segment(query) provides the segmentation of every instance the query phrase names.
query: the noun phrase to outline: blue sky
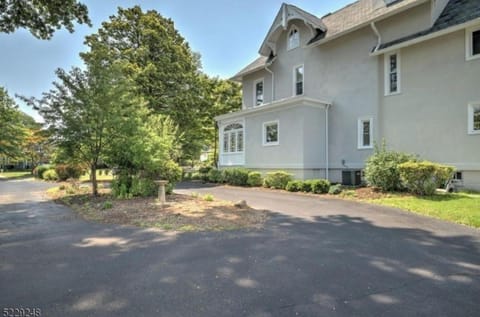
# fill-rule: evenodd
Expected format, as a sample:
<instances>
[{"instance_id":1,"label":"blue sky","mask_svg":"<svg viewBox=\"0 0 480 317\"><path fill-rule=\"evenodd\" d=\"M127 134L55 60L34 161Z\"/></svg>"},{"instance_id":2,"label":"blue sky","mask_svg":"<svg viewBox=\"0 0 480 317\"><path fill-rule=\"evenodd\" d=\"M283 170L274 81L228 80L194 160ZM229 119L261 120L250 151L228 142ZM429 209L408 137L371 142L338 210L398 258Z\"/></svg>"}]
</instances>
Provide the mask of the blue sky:
<instances>
[{"instance_id":1,"label":"blue sky","mask_svg":"<svg viewBox=\"0 0 480 317\"><path fill-rule=\"evenodd\" d=\"M117 7L129 7L139 4L144 10L155 9L164 16L172 18L177 29L190 44L193 50L200 53L202 57L203 71L211 76L230 77L259 55L257 52L262 41L282 3L282 0L205 0L201 1L187 0L145 0L141 1L123 0L81 0L89 7L89 14L93 27L77 25L73 35L64 30L56 32L52 40L47 41L35 39L27 30L19 30L11 34L0 34L0 85L6 87L10 95L19 94L26 96L41 97L42 92L47 91L52 87L51 83L55 80L54 71L58 68L69 69L73 66L81 66L82 62L79 57L79 53L86 50L83 42L86 35L96 32L101 23L117 12ZM299 0L288 2L319 16L339 9L354 0ZM22 110L39 119L38 115L33 110L19 102Z\"/></svg>"}]
</instances>

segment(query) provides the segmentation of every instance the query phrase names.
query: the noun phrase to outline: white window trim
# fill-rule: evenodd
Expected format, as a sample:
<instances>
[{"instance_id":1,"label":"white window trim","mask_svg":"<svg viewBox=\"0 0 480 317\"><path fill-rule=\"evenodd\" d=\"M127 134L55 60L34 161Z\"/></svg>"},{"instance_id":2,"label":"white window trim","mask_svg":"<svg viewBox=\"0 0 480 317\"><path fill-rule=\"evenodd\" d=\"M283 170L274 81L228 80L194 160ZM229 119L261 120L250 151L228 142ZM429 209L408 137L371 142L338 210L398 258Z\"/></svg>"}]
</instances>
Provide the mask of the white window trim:
<instances>
[{"instance_id":1,"label":"white window trim","mask_svg":"<svg viewBox=\"0 0 480 317\"><path fill-rule=\"evenodd\" d=\"M253 107L259 107L265 104L265 85L264 78L260 78L256 80L255 80L253 84ZM259 83L262 82L263 92L262 90L263 96L263 102L259 105L257 105L256 87L257 84Z\"/></svg>"},{"instance_id":2,"label":"white window trim","mask_svg":"<svg viewBox=\"0 0 480 317\"><path fill-rule=\"evenodd\" d=\"M474 108L480 108L480 101L478 102L473 102L468 104L468 134L471 135L480 135L480 130L474 130L474 118L473 116L474 112Z\"/></svg>"},{"instance_id":3,"label":"white window trim","mask_svg":"<svg viewBox=\"0 0 480 317\"><path fill-rule=\"evenodd\" d=\"M293 67L293 92L292 96L294 97L299 96L303 96L305 93L305 68L304 64L298 64ZM296 71L298 67L302 67L303 69L303 73L302 90L302 94L296 94Z\"/></svg>"},{"instance_id":4,"label":"white window trim","mask_svg":"<svg viewBox=\"0 0 480 317\"><path fill-rule=\"evenodd\" d=\"M245 151L245 133L246 135L245 128L245 121L244 119L239 121L238 120L226 122L222 124L222 128L219 131L219 138L221 142L219 145L220 145L220 154L223 155L230 155L243 154ZM225 133L224 129L228 126L232 124L236 124L237 123L242 125L243 137L242 147L243 151L227 152L224 151L224 139ZM230 149L230 138L229 136L228 143L228 149ZM240 131L240 129L236 129L236 130L229 131L228 133L235 131L235 132ZM236 134L236 142L238 142L238 134ZM238 144L236 148L238 149Z\"/></svg>"},{"instance_id":5,"label":"white window trim","mask_svg":"<svg viewBox=\"0 0 480 317\"><path fill-rule=\"evenodd\" d=\"M359 117L357 123L357 147L359 150L368 149L372 149L373 147L373 117ZM368 121L370 124L370 145L366 146L363 145L363 123Z\"/></svg>"},{"instance_id":6,"label":"white window trim","mask_svg":"<svg viewBox=\"0 0 480 317\"><path fill-rule=\"evenodd\" d=\"M280 144L280 127L279 120L272 120L274 121L263 122L262 129L262 145L265 146L276 146ZM266 126L271 124L277 124L277 142L267 142L266 139Z\"/></svg>"},{"instance_id":7,"label":"white window trim","mask_svg":"<svg viewBox=\"0 0 480 317\"><path fill-rule=\"evenodd\" d=\"M480 54L474 55L473 54L473 32L480 31L480 25L476 25L478 26L467 28L465 32L465 36L466 46L465 44L466 50L466 61L477 60L475 59L480 59Z\"/></svg>"},{"instance_id":8,"label":"white window trim","mask_svg":"<svg viewBox=\"0 0 480 317\"><path fill-rule=\"evenodd\" d=\"M287 51L290 51L300 47L301 41L301 36L299 28L296 25L292 24L288 31L286 35L287 35L287 41L286 39L287 47ZM298 36L298 45L294 47L290 47L290 34L294 28L297 32Z\"/></svg>"},{"instance_id":9,"label":"white window trim","mask_svg":"<svg viewBox=\"0 0 480 317\"><path fill-rule=\"evenodd\" d=\"M384 57L384 92L385 96L388 96L397 95L401 93L401 55L399 50L391 52L385 54ZM397 55L397 91L395 92L390 92L390 57L393 55Z\"/></svg>"}]
</instances>

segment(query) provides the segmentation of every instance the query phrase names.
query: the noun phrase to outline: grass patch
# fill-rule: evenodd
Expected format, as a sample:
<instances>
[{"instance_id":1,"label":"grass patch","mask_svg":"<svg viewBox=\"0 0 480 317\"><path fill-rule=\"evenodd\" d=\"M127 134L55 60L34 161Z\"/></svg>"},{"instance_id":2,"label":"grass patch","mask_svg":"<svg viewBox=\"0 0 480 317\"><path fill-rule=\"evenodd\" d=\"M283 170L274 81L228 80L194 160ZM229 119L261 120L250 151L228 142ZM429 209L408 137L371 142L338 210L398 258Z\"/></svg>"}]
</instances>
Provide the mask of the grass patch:
<instances>
[{"instance_id":1,"label":"grass patch","mask_svg":"<svg viewBox=\"0 0 480 317\"><path fill-rule=\"evenodd\" d=\"M394 207L419 214L444 220L474 227L480 228L480 193L476 192L468 192L437 194L430 196L419 196L403 193L385 193L377 192L369 188L360 188L355 190L349 190L341 194L342 198L357 200L385 206Z\"/></svg>"},{"instance_id":2,"label":"grass patch","mask_svg":"<svg viewBox=\"0 0 480 317\"><path fill-rule=\"evenodd\" d=\"M97 181L112 181L113 179L113 173L109 170L97 170L96 173L96 177ZM80 181L83 182L90 182L90 177L91 173L89 172L86 173L80 177Z\"/></svg>"},{"instance_id":3,"label":"grass patch","mask_svg":"<svg viewBox=\"0 0 480 317\"><path fill-rule=\"evenodd\" d=\"M0 173L0 178L5 179L13 180L14 179L21 179L33 177L30 171L8 171L6 172Z\"/></svg>"}]
</instances>

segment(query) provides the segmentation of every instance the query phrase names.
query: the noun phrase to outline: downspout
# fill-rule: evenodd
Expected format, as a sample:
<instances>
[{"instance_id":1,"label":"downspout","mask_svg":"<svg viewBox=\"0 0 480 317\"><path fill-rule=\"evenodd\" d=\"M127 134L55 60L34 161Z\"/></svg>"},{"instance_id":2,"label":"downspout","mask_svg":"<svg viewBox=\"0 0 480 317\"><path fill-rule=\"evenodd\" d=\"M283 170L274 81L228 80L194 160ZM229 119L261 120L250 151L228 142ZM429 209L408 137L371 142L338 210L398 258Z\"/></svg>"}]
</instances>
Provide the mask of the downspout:
<instances>
[{"instance_id":1,"label":"downspout","mask_svg":"<svg viewBox=\"0 0 480 317\"><path fill-rule=\"evenodd\" d=\"M271 74L272 82L271 88L272 87L271 97L272 95L271 99L272 103L275 99L274 91L275 85L275 81L274 72L269 69L268 66L272 65L271 64L270 62L270 64L265 66L265 70L269 73Z\"/></svg>"},{"instance_id":2,"label":"downspout","mask_svg":"<svg viewBox=\"0 0 480 317\"><path fill-rule=\"evenodd\" d=\"M375 24L375 22L371 22L371 27L377 37L377 44L375 48L374 47L374 52L378 50L382 42L381 34L380 33L377 28Z\"/></svg>"},{"instance_id":3,"label":"downspout","mask_svg":"<svg viewBox=\"0 0 480 317\"><path fill-rule=\"evenodd\" d=\"M328 181L329 179L329 109L331 105L332 104L326 104L325 107L325 177Z\"/></svg>"}]
</instances>

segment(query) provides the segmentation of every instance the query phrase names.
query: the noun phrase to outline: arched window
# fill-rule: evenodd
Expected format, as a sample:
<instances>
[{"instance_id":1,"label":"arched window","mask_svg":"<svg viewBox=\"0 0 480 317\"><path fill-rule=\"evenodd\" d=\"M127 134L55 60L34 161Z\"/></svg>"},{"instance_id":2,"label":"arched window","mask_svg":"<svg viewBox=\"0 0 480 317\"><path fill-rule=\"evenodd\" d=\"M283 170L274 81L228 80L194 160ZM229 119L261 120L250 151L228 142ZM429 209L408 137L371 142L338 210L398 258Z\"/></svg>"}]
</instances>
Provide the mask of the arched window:
<instances>
[{"instance_id":1,"label":"arched window","mask_svg":"<svg viewBox=\"0 0 480 317\"><path fill-rule=\"evenodd\" d=\"M243 152L244 144L244 136L243 125L239 123L233 123L224 127L223 132L223 153L236 153Z\"/></svg>"},{"instance_id":2,"label":"arched window","mask_svg":"<svg viewBox=\"0 0 480 317\"><path fill-rule=\"evenodd\" d=\"M287 49L290 50L299 47L300 43L300 34L298 30L294 25L290 30L289 34L288 35L288 40Z\"/></svg>"}]
</instances>

